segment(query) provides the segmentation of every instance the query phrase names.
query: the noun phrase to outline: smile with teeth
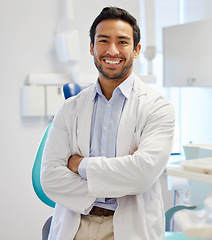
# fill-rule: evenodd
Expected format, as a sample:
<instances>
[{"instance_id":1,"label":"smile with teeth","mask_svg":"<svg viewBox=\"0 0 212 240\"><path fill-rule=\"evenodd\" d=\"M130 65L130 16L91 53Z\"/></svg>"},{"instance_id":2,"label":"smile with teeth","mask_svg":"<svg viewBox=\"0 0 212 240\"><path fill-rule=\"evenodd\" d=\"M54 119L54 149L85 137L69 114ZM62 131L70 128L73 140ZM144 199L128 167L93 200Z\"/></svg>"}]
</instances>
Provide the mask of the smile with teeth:
<instances>
[{"instance_id":1,"label":"smile with teeth","mask_svg":"<svg viewBox=\"0 0 212 240\"><path fill-rule=\"evenodd\" d=\"M122 61L120 60L115 61L109 60L104 60L105 62L109 64L116 65L120 63Z\"/></svg>"},{"instance_id":2,"label":"smile with teeth","mask_svg":"<svg viewBox=\"0 0 212 240\"><path fill-rule=\"evenodd\" d=\"M121 62L122 62L121 58L120 60L112 60L104 59L105 63L109 64L110 65L116 66L117 65Z\"/></svg>"}]
</instances>

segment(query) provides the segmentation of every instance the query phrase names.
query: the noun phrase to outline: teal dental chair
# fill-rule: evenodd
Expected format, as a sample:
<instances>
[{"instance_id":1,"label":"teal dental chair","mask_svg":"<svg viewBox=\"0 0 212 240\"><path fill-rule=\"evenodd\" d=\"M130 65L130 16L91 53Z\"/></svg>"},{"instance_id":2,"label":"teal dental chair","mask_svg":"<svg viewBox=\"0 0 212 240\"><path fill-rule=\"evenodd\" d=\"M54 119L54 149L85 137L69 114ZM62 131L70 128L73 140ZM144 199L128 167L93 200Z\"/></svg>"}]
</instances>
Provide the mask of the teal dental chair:
<instances>
[{"instance_id":1,"label":"teal dental chair","mask_svg":"<svg viewBox=\"0 0 212 240\"><path fill-rule=\"evenodd\" d=\"M41 186L40 177L41 164L43 152L46 140L48 135L49 129L50 128L52 123L50 123L46 129L39 146L35 159L32 171L32 182L34 190L39 199L43 202L49 206L54 208L55 207L55 203L50 199L47 197L43 190ZM63 86L63 91L65 99L67 99L72 96L76 95L81 91L81 87L77 84L72 83L68 83Z\"/></svg>"},{"instance_id":2,"label":"teal dental chair","mask_svg":"<svg viewBox=\"0 0 212 240\"><path fill-rule=\"evenodd\" d=\"M34 190L38 198L44 203L49 206L53 208L55 207L55 202L50 199L44 192L41 185L40 178L41 165L43 152L45 144L48 134L50 128L52 124L50 123L47 127L45 131L37 151L32 170L32 182ZM186 238L184 234L180 232L171 232L170 229L170 224L172 217L174 213L181 210L182 209L193 209L196 207L194 206L187 206L182 205L178 206L175 206L168 210L165 215L166 219L166 231L165 240L199 240L197 239ZM64 95L66 99L74 95L75 95L81 91L81 89L78 85L74 84L67 84L63 86ZM42 229L42 240L47 240L52 219L51 215L46 221Z\"/></svg>"}]
</instances>

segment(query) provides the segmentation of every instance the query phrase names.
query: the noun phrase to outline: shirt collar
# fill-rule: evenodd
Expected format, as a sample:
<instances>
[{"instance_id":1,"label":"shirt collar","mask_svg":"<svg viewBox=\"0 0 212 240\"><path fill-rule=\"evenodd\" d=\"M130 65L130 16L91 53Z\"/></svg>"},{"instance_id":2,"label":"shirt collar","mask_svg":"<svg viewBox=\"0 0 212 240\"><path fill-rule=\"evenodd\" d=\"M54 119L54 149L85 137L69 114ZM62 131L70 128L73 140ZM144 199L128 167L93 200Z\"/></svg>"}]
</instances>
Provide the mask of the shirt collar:
<instances>
[{"instance_id":1,"label":"shirt collar","mask_svg":"<svg viewBox=\"0 0 212 240\"><path fill-rule=\"evenodd\" d=\"M128 78L121 83L117 88L119 88L123 95L128 99L130 95L132 88L133 90L134 81L135 77L134 79L134 74L131 74Z\"/></svg>"},{"instance_id":2,"label":"shirt collar","mask_svg":"<svg viewBox=\"0 0 212 240\"><path fill-rule=\"evenodd\" d=\"M119 89L124 96L128 99L130 95L131 91L133 88L134 82L134 78L135 80L134 74L131 74L128 78L123 81L114 91L114 92L118 90ZM99 82L99 80L97 80L94 93L93 97L93 101L94 100L97 94L98 94L102 96L103 95Z\"/></svg>"}]
</instances>

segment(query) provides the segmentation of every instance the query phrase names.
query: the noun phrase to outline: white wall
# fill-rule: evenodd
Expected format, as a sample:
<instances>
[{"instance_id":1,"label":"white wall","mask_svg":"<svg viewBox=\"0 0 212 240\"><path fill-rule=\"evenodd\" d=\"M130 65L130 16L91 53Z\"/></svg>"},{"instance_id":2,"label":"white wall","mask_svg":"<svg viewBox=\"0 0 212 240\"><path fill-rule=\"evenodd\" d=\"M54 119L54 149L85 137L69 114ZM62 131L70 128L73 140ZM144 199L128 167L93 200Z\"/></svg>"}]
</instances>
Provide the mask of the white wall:
<instances>
[{"instance_id":1,"label":"white wall","mask_svg":"<svg viewBox=\"0 0 212 240\"><path fill-rule=\"evenodd\" d=\"M41 239L40 232L41 227L45 219L51 214L52 210L46 206L38 199L33 191L31 181L31 171L37 147L45 128L48 123L47 119L33 118L21 118L20 111L20 88L23 84L29 72L55 72L63 71L63 66L57 60L54 52L52 48L52 42L55 26L58 20L60 7L58 2L48 0L46 1L29 1L25 0L17 1L12 1L2 0L0 10L0 60L0 105L1 113L0 136L1 147L0 156L0 190L1 194L0 207L0 238L5 240L20 239Z\"/></svg>"},{"instance_id":2,"label":"white wall","mask_svg":"<svg viewBox=\"0 0 212 240\"><path fill-rule=\"evenodd\" d=\"M34 1L22 0L17 1L13 0L2 0L0 10L0 107L1 111L0 138L0 192L1 196L0 201L0 239L9 240L36 240L41 239L41 227L48 216L52 213L52 209L43 204L36 196L33 190L31 182L31 171L35 155L42 135L49 122L49 119L39 118L22 118L20 112L20 88L24 83L29 73L41 73L66 72L65 66L58 61L53 46L53 39L57 24L64 14L63 0L57 0L53 1L49 0L44 1L38 0ZM129 1L125 0L103 1L94 1L74 0L74 6L76 9L75 16L80 17L82 23L78 26L84 34L81 38L82 42L81 57L82 59L83 71L87 72L92 67L92 59L88 53L89 41L88 35L90 23L99 12L102 7L109 4L127 8L134 15L138 16L138 0ZM91 61L89 65L87 63Z\"/></svg>"}]
</instances>

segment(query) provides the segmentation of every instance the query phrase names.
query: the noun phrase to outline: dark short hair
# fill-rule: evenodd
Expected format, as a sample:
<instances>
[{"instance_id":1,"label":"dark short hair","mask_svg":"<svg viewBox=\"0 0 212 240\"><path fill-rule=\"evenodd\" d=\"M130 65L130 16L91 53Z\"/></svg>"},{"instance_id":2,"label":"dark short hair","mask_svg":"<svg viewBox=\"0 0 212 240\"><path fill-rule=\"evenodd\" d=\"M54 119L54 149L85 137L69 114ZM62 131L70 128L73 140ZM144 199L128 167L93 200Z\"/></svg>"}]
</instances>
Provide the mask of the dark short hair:
<instances>
[{"instance_id":1,"label":"dark short hair","mask_svg":"<svg viewBox=\"0 0 212 240\"><path fill-rule=\"evenodd\" d=\"M135 49L140 41L140 30L138 26L137 21L130 13L123 9L115 7L105 7L101 12L96 18L93 23L90 29L90 39L92 44L94 45L94 41L96 30L97 25L104 20L113 19L119 19L128 23L132 26L133 30L134 48Z\"/></svg>"}]
</instances>

